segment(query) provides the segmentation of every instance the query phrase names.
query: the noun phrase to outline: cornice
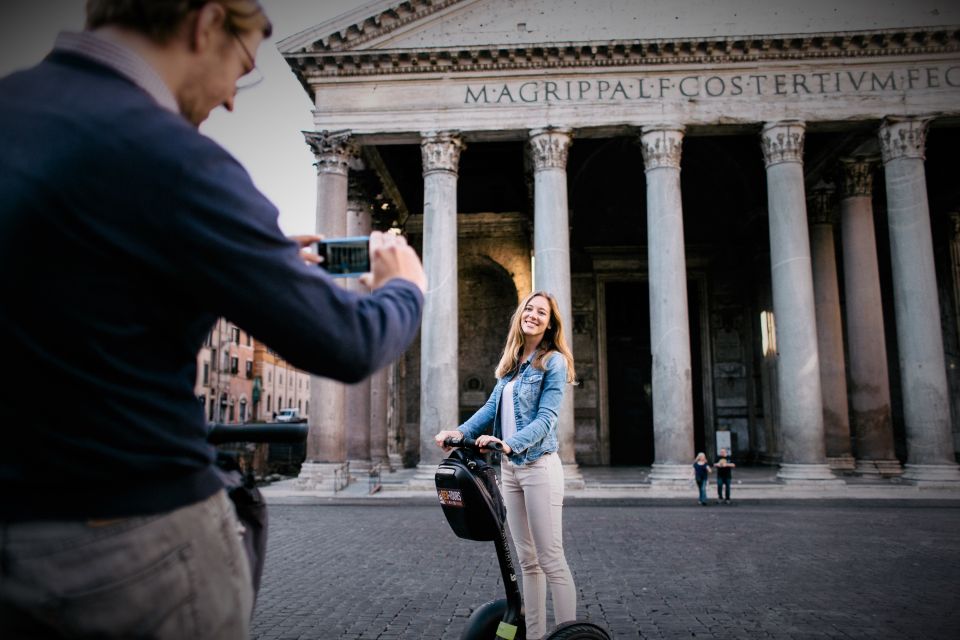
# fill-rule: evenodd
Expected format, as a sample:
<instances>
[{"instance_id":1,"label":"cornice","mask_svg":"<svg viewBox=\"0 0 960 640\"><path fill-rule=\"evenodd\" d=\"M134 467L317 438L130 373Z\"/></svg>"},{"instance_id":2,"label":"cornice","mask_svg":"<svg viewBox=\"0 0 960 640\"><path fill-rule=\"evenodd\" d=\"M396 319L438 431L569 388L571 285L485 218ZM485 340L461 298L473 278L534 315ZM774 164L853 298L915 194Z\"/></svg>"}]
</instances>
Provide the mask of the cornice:
<instances>
[{"instance_id":1,"label":"cornice","mask_svg":"<svg viewBox=\"0 0 960 640\"><path fill-rule=\"evenodd\" d=\"M639 40L615 40L603 42L577 42L490 47L356 50L328 48L284 53L284 57L301 79L331 77L491 71L510 71L694 64L708 65L769 61L950 54L960 52L960 26L933 29L915 28L907 29L741 37ZM350 47L360 43L359 39L349 40Z\"/></svg>"},{"instance_id":2,"label":"cornice","mask_svg":"<svg viewBox=\"0 0 960 640\"><path fill-rule=\"evenodd\" d=\"M300 52L327 53L351 49L377 38L383 37L404 26L442 11L451 6L459 3L464 0L408 0L394 3L377 14L339 28L332 32L317 38L314 42L301 47ZM282 49L294 46L294 42L303 38L307 34L298 34L278 43Z\"/></svg>"}]
</instances>

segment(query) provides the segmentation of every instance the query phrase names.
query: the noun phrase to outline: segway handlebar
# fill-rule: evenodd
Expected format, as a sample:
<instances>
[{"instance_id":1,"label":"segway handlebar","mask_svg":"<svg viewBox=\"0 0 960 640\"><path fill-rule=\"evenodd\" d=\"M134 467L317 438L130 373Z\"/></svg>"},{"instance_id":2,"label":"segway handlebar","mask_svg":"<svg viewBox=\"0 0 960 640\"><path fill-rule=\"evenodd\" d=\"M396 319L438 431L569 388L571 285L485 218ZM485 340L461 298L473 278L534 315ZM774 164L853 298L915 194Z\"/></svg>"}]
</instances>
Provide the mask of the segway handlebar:
<instances>
[{"instance_id":1,"label":"segway handlebar","mask_svg":"<svg viewBox=\"0 0 960 640\"><path fill-rule=\"evenodd\" d=\"M503 445L499 442L491 442L481 448L477 444L475 439L464 436L460 438L450 437L445 438L443 442L445 447L462 448L470 449L475 451L490 450L501 452L503 451Z\"/></svg>"},{"instance_id":2,"label":"segway handlebar","mask_svg":"<svg viewBox=\"0 0 960 640\"><path fill-rule=\"evenodd\" d=\"M296 423L294 424L259 424L253 425L247 424L241 425L213 424L207 435L207 441L211 444L220 444L234 442L287 443L299 443L305 441L308 433L308 424Z\"/></svg>"}]
</instances>

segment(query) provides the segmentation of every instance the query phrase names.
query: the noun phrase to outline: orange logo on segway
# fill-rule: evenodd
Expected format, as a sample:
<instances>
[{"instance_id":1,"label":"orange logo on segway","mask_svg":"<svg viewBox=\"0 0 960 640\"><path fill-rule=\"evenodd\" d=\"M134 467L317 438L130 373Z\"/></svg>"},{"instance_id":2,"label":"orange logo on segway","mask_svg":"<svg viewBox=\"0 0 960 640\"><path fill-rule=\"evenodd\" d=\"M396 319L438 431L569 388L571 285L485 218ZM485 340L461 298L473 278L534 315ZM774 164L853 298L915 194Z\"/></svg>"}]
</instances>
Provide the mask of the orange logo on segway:
<instances>
[{"instance_id":1,"label":"orange logo on segway","mask_svg":"<svg viewBox=\"0 0 960 640\"><path fill-rule=\"evenodd\" d=\"M443 506L459 507L462 508L463 504L461 492L457 490L443 489L438 489L438 495L440 502Z\"/></svg>"}]
</instances>

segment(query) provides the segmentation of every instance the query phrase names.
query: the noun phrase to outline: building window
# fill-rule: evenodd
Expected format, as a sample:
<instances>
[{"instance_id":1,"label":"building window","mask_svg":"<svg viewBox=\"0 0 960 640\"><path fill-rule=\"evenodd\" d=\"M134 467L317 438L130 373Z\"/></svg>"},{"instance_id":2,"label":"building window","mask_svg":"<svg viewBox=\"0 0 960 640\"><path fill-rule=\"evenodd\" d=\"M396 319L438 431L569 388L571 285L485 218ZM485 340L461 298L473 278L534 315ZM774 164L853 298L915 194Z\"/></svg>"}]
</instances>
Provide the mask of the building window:
<instances>
[{"instance_id":1,"label":"building window","mask_svg":"<svg viewBox=\"0 0 960 640\"><path fill-rule=\"evenodd\" d=\"M217 362L217 357L218 353L216 348L212 348L211 351L211 363L216 367L218 360Z\"/></svg>"},{"instance_id":2,"label":"building window","mask_svg":"<svg viewBox=\"0 0 960 640\"><path fill-rule=\"evenodd\" d=\"M240 329L237 327L231 327L232 337L232 343L239 345L240 343Z\"/></svg>"},{"instance_id":3,"label":"building window","mask_svg":"<svg viewBox=\"0 0 960 640\"><path fill-rule=\"evenodd\" d=\"M271 403L272 397L268 394L266 398L266 411L268 412L272 411Z\"/></svg>"},{"instance_id":4,"label":"building window","mask_svg":"<svg viewBox=\"0 0 960 640\"><path fill-rule=\"evenodd\" d=\"M237 357L230 357L230 372L234 374L238 374L238 369L239 363Z\"/></svg>"},{"instance_id":5,"label":"building window","mask_svg":"<svg viewBox=\"0 0 960 640\"><path fill-rule=\"evenodd\" d=\"M240 422L247 422L247 402L245 398L240 399Z\"/></svg>"},{"instance_id":6,"label":"building window","mask_svg":"<svg viewBox=\"0 0 960 640\"><path fill-rule=\"evenodd\" d=\"M283 377L281 373L278 377L279 384L282 386L283 384Z\"/></svg>"},{"instance_id":7,"label":"building window","mask_svg":"<svg viewBox=\"0 0 960 640\"><path fill-rule=\"evenodd\" d=\"M206 385L209 384L209 365L208 361L203 363L202 384Z\"/></svg>"},{"instance_id":8,"label":"building window","mask_svg":"<svg viewBox=\"0 0 960 640\"><path fill-rule=\"evenodd\" d=\"M245 364L245 373L247 378L250 379L253 377L253 363L251 360L247 360Z\"/></svg>"}]
</instances>

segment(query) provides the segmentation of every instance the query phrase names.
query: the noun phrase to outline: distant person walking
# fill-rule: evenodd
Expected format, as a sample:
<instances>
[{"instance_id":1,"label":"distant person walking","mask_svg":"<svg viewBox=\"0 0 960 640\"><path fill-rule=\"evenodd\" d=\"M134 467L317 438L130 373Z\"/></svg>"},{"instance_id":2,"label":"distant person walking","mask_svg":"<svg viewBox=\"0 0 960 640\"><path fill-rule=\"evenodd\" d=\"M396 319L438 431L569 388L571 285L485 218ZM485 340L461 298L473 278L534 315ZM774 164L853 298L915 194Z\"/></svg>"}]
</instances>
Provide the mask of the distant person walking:
<instances>
[{"instance_id":1,"label":"distant person walking","mask_svg":"<svg viewBox=\"0 0 960 640\"><path fill-rule=\"evenodd\" d=\"M708 478L711 468L707 460L705 453L701 452L697 454L693 467L695 472L695 478L699 492L699 503L702 507L707 505L706 487L708 482Z\"/></svg>"},{"instance_id":2,"label":"distant person walking","mask_svg":"<svg viewBox=\"0 0 960 640\"><path fill-rule=\"evenodd\" d=\"M726 448L721 448L714 466L717 472L717 482L718 500L723 503L730 504L730 492L732 480L732 470L737 465L733 463Z\"/></svg>"}]
</instances>

